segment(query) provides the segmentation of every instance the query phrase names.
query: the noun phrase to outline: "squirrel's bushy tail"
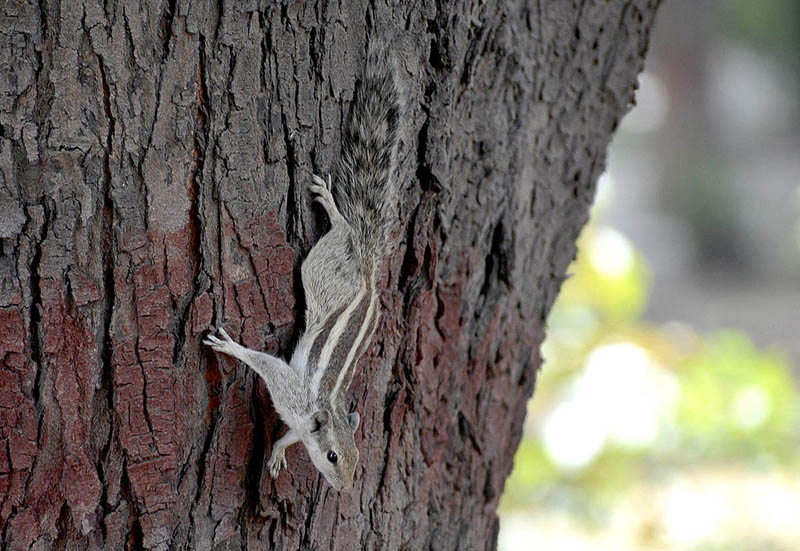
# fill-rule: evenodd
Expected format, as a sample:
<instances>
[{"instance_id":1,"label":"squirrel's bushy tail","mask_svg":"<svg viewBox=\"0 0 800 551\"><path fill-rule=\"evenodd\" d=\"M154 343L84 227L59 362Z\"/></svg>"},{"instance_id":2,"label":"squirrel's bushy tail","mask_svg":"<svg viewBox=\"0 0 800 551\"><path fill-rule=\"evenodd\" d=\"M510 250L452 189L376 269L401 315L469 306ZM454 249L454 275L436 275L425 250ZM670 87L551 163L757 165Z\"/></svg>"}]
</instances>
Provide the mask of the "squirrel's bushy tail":
<instances>
[{"instance_id":1,"label":"squirrel's bushy tail","mask_svg":"<svg viewBox=\"0 0 800 551\"><path fill-rule=\"evenodd\" d=\"M370 37L364 75L355 92L350 113L342 141L342 154L337 168L334 189L334 195L338 208L353 230L357 258L365 265L383 257L387 251L387 239L393 223L396 223L396 183L398 130L401 108L400 96L393 63L386 49L376 40Z\"/></svg>"}]
</instances>

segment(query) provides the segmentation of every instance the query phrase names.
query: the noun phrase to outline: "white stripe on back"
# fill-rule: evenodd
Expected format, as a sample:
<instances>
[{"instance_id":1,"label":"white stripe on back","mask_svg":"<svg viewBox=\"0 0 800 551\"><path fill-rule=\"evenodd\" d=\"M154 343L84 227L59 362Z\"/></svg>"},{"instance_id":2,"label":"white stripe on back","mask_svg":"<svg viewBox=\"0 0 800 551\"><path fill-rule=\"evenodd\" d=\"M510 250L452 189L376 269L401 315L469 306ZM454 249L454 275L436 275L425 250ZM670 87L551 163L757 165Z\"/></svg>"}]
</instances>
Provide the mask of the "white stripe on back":
<instances>
[{"instance_id":1,"label":"white stripe on back","mask_svg":"<svg viewBox=\"0 0 800 551\"><path fill-rule=\"evenodd\" d=\"M319 394L319 387L325 373L329 367L330 358L342 334L345 330L353 312L357 308L366 292L366 286L362 280L359 291L351 302L344 311L340 314L328 335L320 355L319 361L312 379L311 394L315 400Z\"/></svg>"},{"instance_id":2,"label":"white stripe on back","mask_svg":"<svg viewBox=\"0 0 800 551\"><path fill-rule=\"evenodd\" d=\"M349 366L358 359L354 357L357 353L368 329L371 323L371 317L374 311L377 295L374 290L374 285L369 286L373 291L367 311L358 334L337 377L335 385L330 396L336 396L344 379L345 374L349 371Z\"/></svg>"}]
</instances>

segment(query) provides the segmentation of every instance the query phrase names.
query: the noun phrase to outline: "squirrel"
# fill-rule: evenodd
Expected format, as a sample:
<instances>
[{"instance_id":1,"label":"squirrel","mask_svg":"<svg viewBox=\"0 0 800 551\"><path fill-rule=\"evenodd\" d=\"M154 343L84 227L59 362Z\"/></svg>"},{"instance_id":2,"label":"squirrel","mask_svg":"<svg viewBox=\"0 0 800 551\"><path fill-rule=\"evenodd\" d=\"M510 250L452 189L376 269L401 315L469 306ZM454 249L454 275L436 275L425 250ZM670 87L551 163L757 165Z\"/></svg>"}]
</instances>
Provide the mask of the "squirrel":
<instances>
[{"instance_id":1,"label":"squirrel","mask_svg":"<svg viewBox=\"0 0 800 551\"><path fill-rule=\"evenodd\" d=\"M203 342L214 350L235 357L253 369L265 381L277 413L290 430L274 444L268 466L271 476L277 477L281 469L286 467L285 449L298 441L304 444L314 465L334 489L348 491L352 486L359 455L353 438L361 420L358 412L347 412L343 397L352 380L357 361L366 349L376 328L380 313L377 286L377 271L388 250L388 236L397 217L395 174L397 169L398 127L401 105L394 67L376 41L369 39L363 79L356 89L343 135L341 154L335 169L333 181L314 175L309 189L314 201L321 205L330 220L330 229L312 248L301 266L301 276L306 302L306 326L288 364L282 359L244 347L233 341L222 327L213 330Z\"/></svg>"}]
</instances>

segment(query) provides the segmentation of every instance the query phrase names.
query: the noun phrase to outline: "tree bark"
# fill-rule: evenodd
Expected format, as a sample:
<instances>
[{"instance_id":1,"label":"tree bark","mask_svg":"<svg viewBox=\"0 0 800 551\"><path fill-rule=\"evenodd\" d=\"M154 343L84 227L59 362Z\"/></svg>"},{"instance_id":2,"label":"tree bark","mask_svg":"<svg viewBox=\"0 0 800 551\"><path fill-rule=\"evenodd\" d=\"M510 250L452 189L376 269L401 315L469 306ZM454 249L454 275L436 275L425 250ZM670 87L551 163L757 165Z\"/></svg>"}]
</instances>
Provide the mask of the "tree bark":
<instances>
[{"instance_id":1,"label":"tree bark","mask_svg":"<svg viewBox=\"0 0 800 551\"><path fill-rule=\"evenodd\" d=\"M395 2L268 2L40 0L0 5L0 353L0 535L3 549L319 549L495 549L498 524L495 510L521 434L526 402L533 391L546 318L586 218L612 132L632 102L658 0ZM356 436L361 457L352 494L337 494L322 480L299 445L287 451L289 470L272 481L264 464L282 429L264 386L249 369L200 346L206 328L222 324L242 344L287 357L302 327L303 298L298 266L326 227L305 190L311 174L331 172L339 152L342 123L361 72L369 30L393 46L406 107L402 122L399 217L394 250L381 279L383 318L350 392L363 420Z\"/></svg>"}]
</instances>

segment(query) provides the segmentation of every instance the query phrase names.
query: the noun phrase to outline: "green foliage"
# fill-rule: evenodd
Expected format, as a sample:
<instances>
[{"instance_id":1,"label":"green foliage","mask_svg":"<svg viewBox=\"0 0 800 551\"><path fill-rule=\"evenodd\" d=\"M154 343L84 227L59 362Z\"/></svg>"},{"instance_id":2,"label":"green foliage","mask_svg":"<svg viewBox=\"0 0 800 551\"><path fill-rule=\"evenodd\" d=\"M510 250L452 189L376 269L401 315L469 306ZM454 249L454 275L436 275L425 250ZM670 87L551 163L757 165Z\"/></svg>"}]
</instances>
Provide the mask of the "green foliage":
<instances>
[{"instance_id":1,"label":"green foliage","mask_svg":"<svg viewBox=\"0 0 800 551\"><path fill-rule=\"evenodd\" d=\"M779 464L789 467L798 463L797 441L800 434L800 395L794 384L788 359L778 353L759 351L744 334L728 331L700 336L687 327L653 326L640 319L646 302L649 276L645 262L625 238L609 228L588 226L580 238L578 258L569 269L575 275L567 280L548 320L548 337L542 349L545 360L511 478L507 482L500 510L511 510L556 504L587 520L601 521L617 501L637 485L657 482L660 478L693 466L735 462L749 467ZM601 444L578 465L560 462L558 454L548 449L547 426L565 404L586 405L586 412L579 413L574 438L584 438L581 422L603 432ZM640 440L620 438L619 420L636 419L637 412L627 416L626 401L633 407L650 406L641 416L659 423L651 438L634 423L631 435L645 434Z\"/></svg>"},{"instance_id":2,"label":"green foliage","mask_svg":"<svg viewBox=\"0 0 800 551\"><path fill-rule=\"evenodd\" d=\"M525 508L534 506L541 497L546 488L556 482L560 477L560 472L554 464L549 461L540 442L533 438L525 438L521 442L515 456L515 469L512 476L514 480L513 484L507 482L505 493L503 497L504 505L511 508Z\"/></svg>"},{"instance_id":3,"label":"green foliage","mask_svg":"<svg viewBox=\"0 0 800 551\"><path fill-rule=\"evenodd\" d=\"M798 397L786 359L779 354L759 352L744 334L727 331L719 333L705 339L685 361L681 369L682 397L680 404L679 426L684 436L683 444L689 453L704 459L725 459L776 460L784 463L794 461L797 452L795 443L798 435Z\"/></svg>"},{"instance_id":4,"label":"green foliage","mask_svg":"<svg viewBox=\"0 0 800 551\"><path fill-rule=\"evenodd\" d=\"M611 228L587 226L577 243L582 252L568 271L572 276L563 286L558 305L554 309L549 322L555 326L568 327L574 320L582 324L599 319L606 323L615 323L637 319L645 306L649 274L644 262L627 239Z\"/></svg>"}]
</instances>

